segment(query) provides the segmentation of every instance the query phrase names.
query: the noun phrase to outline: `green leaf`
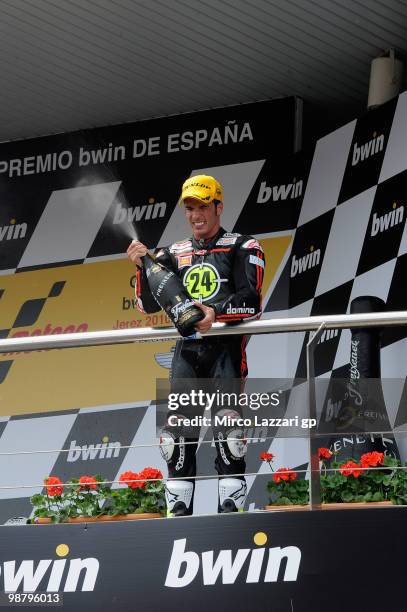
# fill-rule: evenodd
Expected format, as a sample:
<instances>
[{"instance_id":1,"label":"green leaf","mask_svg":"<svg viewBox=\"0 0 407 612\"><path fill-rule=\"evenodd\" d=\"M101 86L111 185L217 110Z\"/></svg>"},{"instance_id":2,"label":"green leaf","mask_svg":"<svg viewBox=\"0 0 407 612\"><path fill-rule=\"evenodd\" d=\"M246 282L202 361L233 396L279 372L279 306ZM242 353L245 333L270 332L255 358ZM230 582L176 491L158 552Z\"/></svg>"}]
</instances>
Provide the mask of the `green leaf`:
<instances>
[{"instance_id":1,"label":"green leaf","mask_svg":"<svg viewBox=\"0 0 407 612\"><path fill-rule=\"evenodd\" d=\"M46 496L39 494L35 494L37 495L33 495L30 499L30 501L33 506L40 505L46 503Z\"/></svg>"},{"instance_id":2,"label":"green leaf","mask_svg":"<svg viewBox=\"0 0 407 612\"><path fill-rule=\"evenodd\" d=\"M345 502L353 502L355 497L353 493L348 491L344 491L341 495L342 500Z\"/></svg>"},{"instance_id":3,"label":"green leaf","mask_svg":"<svg viewBox=\"0 0 407 612\"><path fill-rule=\"evenodd\" d=\"M280 505L292 505L292 504L291 500L287 497L282 496L282 497L279 498L279 501Z\"/></svg>"},{"instance_id":4,"label":"green leaf","mask_svg":"<svg viewBox=\"0 0 407 612\"><path fill-rule=\"evenodd\" d=\"M372 497L372 501L384 501L384 497L382 493L378 491L374 493Z\"/></svg>"}]
</instances>

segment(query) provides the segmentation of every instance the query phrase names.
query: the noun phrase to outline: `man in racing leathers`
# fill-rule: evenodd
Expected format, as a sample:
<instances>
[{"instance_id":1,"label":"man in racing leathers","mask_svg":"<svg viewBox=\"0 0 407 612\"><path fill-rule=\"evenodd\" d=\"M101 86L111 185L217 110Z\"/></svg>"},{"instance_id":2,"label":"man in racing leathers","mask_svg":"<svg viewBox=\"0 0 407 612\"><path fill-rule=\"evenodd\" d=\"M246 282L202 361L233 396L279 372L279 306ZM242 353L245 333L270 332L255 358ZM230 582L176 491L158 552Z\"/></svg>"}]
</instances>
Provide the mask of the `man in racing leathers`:
<instances>
[{"instance_id":1,"label":"man in racing leathers","mask_svg":"<svg viewBox=\"0 0 407 612\"><path fill-rule=\"evenodd\" d=\"M213 177L202 175L189 178L183 185L181 200L184 205L186 218L192 229L192 238L175 243L168 247L159 249L156 255L158 261L178 275L190 295L206 316L194 326L198 332L204 333L210 329L214 321L236 323L257 318L261 315L261 290L265 262L262 247L253 237L225 231L220 225L220 218L223 208L222 186ZM247 375L246 352L246 337L240 334L196 339L180 339L176 345L171 374L171 393L191 391L191 379L212 379L214 388L240 393L243 387L242 383ZM193 498L196 470L197 435L189 438L174 431L167 425L163 431L161 451L168 465L169 479L165 490L169 515L190 515L193 511ZM246 445L241 427L215 427L212 419L212 424L217 454L215 465L219 478L218 512L243 511L247 488L244 476ZM150 291L140 258L148 252L146 246L135 239L128 248L128 256L137 266L135 287L138 308L147 313L157 312L159 307ZM216 407L219 415L227 415L229 423L240 416L240 408L236 405L226 411L221 405ZM183 416L191 416L187 409L182 409Z\"/></svg>"}]
</instances>

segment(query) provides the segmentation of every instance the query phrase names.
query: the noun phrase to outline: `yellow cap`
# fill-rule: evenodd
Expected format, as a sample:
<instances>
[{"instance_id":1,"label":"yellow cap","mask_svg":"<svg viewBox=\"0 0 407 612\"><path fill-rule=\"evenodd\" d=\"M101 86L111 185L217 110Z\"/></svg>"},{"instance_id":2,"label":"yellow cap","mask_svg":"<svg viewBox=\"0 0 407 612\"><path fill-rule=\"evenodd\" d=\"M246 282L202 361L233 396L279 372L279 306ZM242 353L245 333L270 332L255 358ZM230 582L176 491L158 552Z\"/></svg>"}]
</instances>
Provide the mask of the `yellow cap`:
<instances>
[{"instance_id":1,"label":"yellow cap","mask_svg":"<svg viewBox=\"0 0 407 612\"><path fill-rule=\"evenodd\" d=\"M223 197L223 192L222 187L218 181L211 176L203 175L198 175L189 178L184 183L182 189L181 200L182 204L186 198L192 198L205 203L210 203L215 200L222 201Z\"/></svg>"}]
</instances>

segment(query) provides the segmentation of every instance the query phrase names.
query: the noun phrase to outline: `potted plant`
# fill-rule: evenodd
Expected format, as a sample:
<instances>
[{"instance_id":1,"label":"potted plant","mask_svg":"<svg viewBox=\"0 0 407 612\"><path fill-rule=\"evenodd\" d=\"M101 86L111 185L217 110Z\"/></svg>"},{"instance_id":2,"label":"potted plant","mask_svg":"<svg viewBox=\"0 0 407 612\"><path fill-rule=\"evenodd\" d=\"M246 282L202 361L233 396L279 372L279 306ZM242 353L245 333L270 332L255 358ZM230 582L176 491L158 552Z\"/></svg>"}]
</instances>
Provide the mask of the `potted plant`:
<instances>
[{"instance_id":1,"label":"potted plant","mask_svg":"<svg viewBox=\"0 0 407 612\"><path fill-rule=\"evenodd\" d=\"M120 482L126 484L126 488L114 489L109 488L101 476L82 476L78 479L72 479L64 484L57 476L50 476L44 480L45 493L32 496L31 501L34 508L34 523L87 522L114 520L127 520L137 518L148 518L159 517L165 514L165 501L163 477L162 473L154 468L146 468L139 473L129 471L124 473L120 477Z\"/></svg>"},{"instance_id":2,"label":"potted plant","mask_svg":"<svg viewBox=\"0 0 407 612\"><path fill-rule=\"evenodd\" d=\"M272 465L274 454L265 452L260 455L261 459L267 463L273 473L272 480L268 482L267 487L270 496L269 500L269 504L265 509L308 509L309 497L309 484L307 480L302 479L298 479L298 473L289 468L280 468L274 472Z\"/></svg>"},{"instance_id":3,"label":"potted plant","mask_svg":"<svg viewBox=\"0 0 407 612\"><path fill-rule=\"evenodd\" d=\"M390 498L393 504L398 505L407 505L407 470L397 469L399 470L394 471L393 476L390 480L389 486L390 490L389 494ZM404 463L404 467L407 467L407 463ZM397 462L399 466L400 466L400 462Z\"/></svg>"},{"instance_id":4,"label":"potted plant","mask_svg":"<svg viewBox=\"0 0 407 612\"><path fill-rule=\"evenodd\" d=\"M50 476L44 480L45 494L35 494L30 499L34 509L34 522L38 523L45 522L62 522L66 515L63 499L64 486L61 480L55 476Z\"/></svg>"},{"instance_id":5,"label":"potted plant","mask_svg":"<svg viewBox=\"0 0 407 612\"><path fill-rule=\"evenodd\" d=\"M165 495L165 487L161 471L155 468L146 467L139 474L128 470L120 475L119 481L125 485L125 488L111 489L110 498L108 506L108 515L116 520L122 518L132 519L145 518L151 518L163 516L166 512Z\"/></svg>"},{"instance_id":6,"label":"potted plant","mask_svg":"<svg viewBox=\"0 0 407 612\"><path fill-rule=\"evenodd\" d=\"M407 474L402 470L395 470L394 468L400 467L400 461L383 453L375 451L363 454L357 462L352 458L339 462L335 461L335 454L326 448L319 448L319 455L321 466L321 499L323 504L328 505L337 504L343 508L343 504L361 504L374 503L382 505L398 504L407 502Z\"/></svg>"},{"instance_id":7,"label":"potted plant","mask_svg":"<svg viewBox=\"0 0 407 612\"><path fill-rule=\"evenodd\" d=\"M351 458L341 462L335 461L335 455L328 448L320 447L318 452L321 468L320 480L322 508L327 509L354 507L365 507L375 505L386 506L407 504L407 471L400 469L401 465L400 461L392 457L379 452L364 453L358 462ZM265 509L290 509L309 508L309 481L297 478L297 472L288 468L281 468L276 471L271 467L274 457L272 453L261 453L260 458L268 463L273 474L272 479L266 486L270 495L270 503Z\"/></svg>"},{"instance_id":8,"label":"potted plant","mask_svg":"<svg viewBox=\"0 0 407 612\"><path fill-rule=\"evenodd\" d=\"M106 513L102 506L109 495L109 490L105 485L101 476L90 476L84 475L77 479L72 479L64 484L57 476L49 476L44 482L45 494L37 494L31 497L31 502L34 508L34 520L39 523L60 522L71 522L96 519Z\"/></svg>"}]
</instances>

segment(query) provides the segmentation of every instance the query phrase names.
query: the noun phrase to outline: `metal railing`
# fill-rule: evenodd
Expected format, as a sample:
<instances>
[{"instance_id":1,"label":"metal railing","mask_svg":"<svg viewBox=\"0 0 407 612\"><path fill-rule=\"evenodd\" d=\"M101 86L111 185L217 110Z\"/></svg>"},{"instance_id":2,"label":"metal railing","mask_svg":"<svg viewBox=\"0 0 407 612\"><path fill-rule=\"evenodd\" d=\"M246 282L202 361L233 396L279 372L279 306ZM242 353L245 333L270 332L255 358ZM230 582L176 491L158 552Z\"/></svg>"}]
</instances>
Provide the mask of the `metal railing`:
<instances>
[{"instance_id":1,"label":"metal railing","mask_svg":"<svg viewBox=\"0 0 407 612\"><path fill-rule=\"evenodd\" d=\"M407 325L407 310L390 312L344 315L335 315L285 318L279 319L265 319L231 326L221 323L215 323L209 331L204 334L194 334L196 338L212 336L220 336L242 334L248 335L290 332L312 331L316 332L307 344L307 357L308 407L309 418L316 418L314 355L316 345L324 329L335 329L401 326ZM78 333L58 334L46 336L23 337L0 340L0 353L32 351L42 349L56 349L131 343L138 342L155 342L181 339L174 327L164 328L147 328L111 330ZM309 439L310 471L310 509L320 508L320 489L318 451L318 439L310 428Z\"/></svg>"},{"instance_id":2,"label":"metal railing","mask_svg":"<svg viewBox=\"0 0 407 612\"><path fill-rule=\"evenodd\" d=\"M209 331L202 335L202 337L244 334L260 334L307 331L316 331L321 327L331 329L378 327L407 325L407 311L396 311L384 313L301 317L277 319L266 319L230 326L223 323L215 323ZM0 340L0 353L14 352L58 348L69 348L87 346L107 345L123 343L164 341L180 339L180 335L173 327L165 328L153 328L144 328L60 334L45 336L22 337ZM195 337L201 337L199 333Z\"/></svg>"}]
</instances>

